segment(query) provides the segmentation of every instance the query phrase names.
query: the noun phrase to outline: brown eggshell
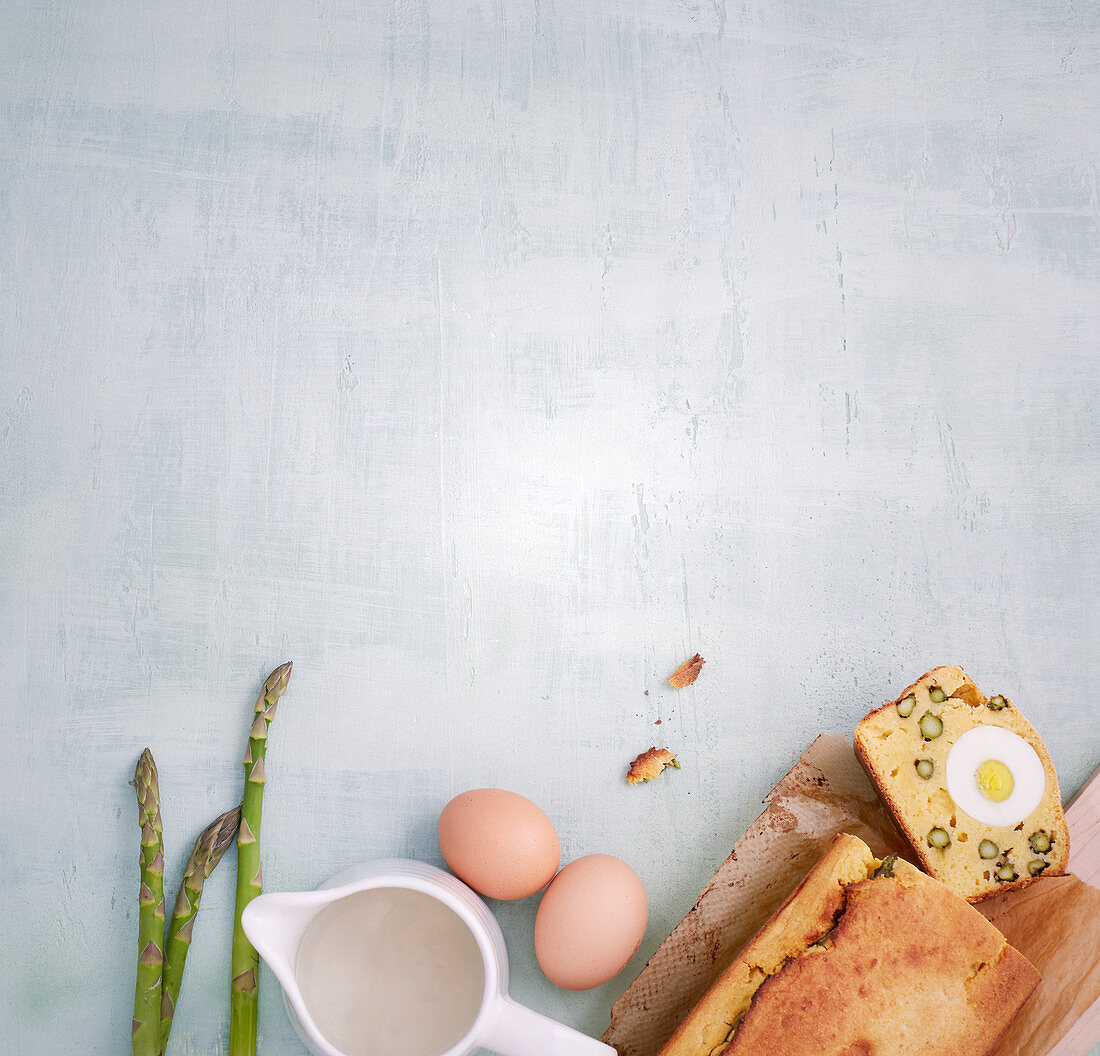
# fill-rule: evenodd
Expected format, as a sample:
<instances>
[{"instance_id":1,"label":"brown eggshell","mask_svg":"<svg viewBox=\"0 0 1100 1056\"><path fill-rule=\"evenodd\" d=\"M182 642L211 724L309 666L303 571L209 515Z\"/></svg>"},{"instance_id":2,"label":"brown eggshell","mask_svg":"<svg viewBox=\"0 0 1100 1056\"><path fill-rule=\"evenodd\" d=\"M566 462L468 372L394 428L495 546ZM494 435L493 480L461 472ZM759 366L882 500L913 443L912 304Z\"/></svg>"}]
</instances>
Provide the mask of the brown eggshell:
<instances>
[{"instance_id":1,"label":"brown eggshell","mask_svg":"<svg viewBox=\"0 0 1100 1056\"><path fill-rule=\"evenodd\" d=\"M541 899L534 927L535 953L541 968L550 981L566 990L583 990L604 984L624 968L640 945L648 920L648 904L644 886L635 872L622 860L606 854L595 854L578 859L565 866L553 880Z\"/></svg>"},{"instance_id":2,"label":"brown eggshell","mask_svg":"<svg viewBox=\"0 0 1100 1056\"><path fill-rule=\"evenodd\" d=\"M445 806L439 818L438 837L443 857L456 876L482 895L503 900L516 900L533 895L552 879L560 863L560 842L552 821L536 804L519 794L502 789L482 788L460 793Z\"/></svg>"}]
</instances>

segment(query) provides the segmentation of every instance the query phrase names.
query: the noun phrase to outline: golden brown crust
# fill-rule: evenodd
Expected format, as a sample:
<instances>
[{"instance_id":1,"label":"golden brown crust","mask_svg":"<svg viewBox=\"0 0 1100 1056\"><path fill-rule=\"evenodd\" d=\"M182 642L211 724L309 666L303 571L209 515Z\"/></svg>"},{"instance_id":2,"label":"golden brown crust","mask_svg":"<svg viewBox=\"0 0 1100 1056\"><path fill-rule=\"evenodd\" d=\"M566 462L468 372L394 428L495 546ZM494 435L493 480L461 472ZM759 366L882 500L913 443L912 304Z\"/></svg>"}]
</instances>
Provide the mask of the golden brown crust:
<instances>
[{"instance_id":1,"label":"golden brown crust","mask_svg":"<svg viewBox=\"0 0 1100 1056\"><path fill-rule=\"evenodd\" d=\"M877 1056L986 1056L1037 983L1039 974L981 915L939 883L902 860L893 861L889 875L876 875L877 862L863 841L843 833L715 983L661 1050L659 1056L837 1056L862 1053Z\"/></svg>"},{"instance_id":2,"label":"golden brown crust","mask_svg":"<svg viewBox=\"0 0 1100 1056\"><path fill-rule=\"evenodd\" d=\"M1039 981L1039 974L980 914L905 862L897 862L895 876L864 880L848 887L845 910L826 950L793 960L763 984L722 1056L778 1056L782 1054L953 1054L957 1056L986 1056Z\"/></svg>"},{"instance_id":3,"label":"golden brown crust","mask_svg":"<svg viewBox=\"0 0 1100 1056\"><path fill-rule=\"evenodd\" d=\"M709 1056L721 1049L738 1019L748 1007L760 983L789 959L798 956L830 930L843 908L845 885L867 877L874 870L876 862L868 847L856 837L840 833L823 856L723 973L719 977L660 1051L659 1056Z\"/></svg>"},{"instance_id":4,"label":"golden brown crust","mask_svg":"<svg viewBox=\"0 0 1100 1056\"><path fill-rule=\"evenodd\" d=\"M683 663L667 680L673 688L680 689L689 686L695 682L705 661L697 652L693 657Z\"/></svg>"},{"instance_id":5,"label":"golden brown crust","mask_svg":"<svg viewBox=\"0 0 1100 1056\"><path fill-rule=\"evenodd\" d=\"M631 764L626 778L627 784L646 783L660 775L666 769L671 767L679 770L680 766L673 752L667 748L660 748L653 747L636 757Z\"/></svg>"},{"instance_id":6,"label":"golden brown crust","mask_svg":"<svg viewBox=\"0 0 1100 1056\"><path fill-rule=\"evenodd\" d=\"M1026 873L1026 862L1035 856L1027 853L1027 833L1038 827L1046 828L1054 838L1054 849L1043 857L1048 863L1042 875L1061 875L1067 870L1069 838L1053 763L1038 733L1007 697L1003 711L992 712L985 707L988 699L960 667L944 665L927 672L904 689L897 698L868 713L856 728L854 742L856 755L900 832L908 841L926 871L946 883L972 903L993 895L1025 886L1037 878ZM928 691L933 686L941 687L949 699L932 709L961 711L960 723L1000 725L1018 734L1034 748L1043 765L1047 786L1043 803L1029 818L1027 829L1013 834L1001 833L995 842L1007 846L1010 841L1017 846L1017 881L1000 882L975 875L964 885L958 869L948 868L943 854L927 845L927 825L923 829L906 808L899 788L905 778L887 772L880 746L884 726L898 724L897 704L913 694L919 700L909 721L915 725L916 718L928 705ZM959 730L946 730L944 739L921 746L918 736L914 741L912 754L945 756ZM972 853L982 838L980 823L975 821L968 836ZM956 816L949 796L945 802L948 819ZM948 827L954 836L954 820Z\"/></svg>"},{"instance_id":7,"label":"golden brown crust","mask_svg":"<svg viewBox=\"0 0 1100 1056\"><path fill-rule=\"evenodd\" d=\"M970 983L969 992L972 1000L991 1008L1009 1009L1015 1007L1016 1012L1007 1015L1000 1031L992 1040L987 1051L993 1051L1010 1028L1014 1015L1024 1006L1040 980L1040 973L1017 949L1006 944L994 966L995 970L984 970Z\"/></svg>"}]
</instances>

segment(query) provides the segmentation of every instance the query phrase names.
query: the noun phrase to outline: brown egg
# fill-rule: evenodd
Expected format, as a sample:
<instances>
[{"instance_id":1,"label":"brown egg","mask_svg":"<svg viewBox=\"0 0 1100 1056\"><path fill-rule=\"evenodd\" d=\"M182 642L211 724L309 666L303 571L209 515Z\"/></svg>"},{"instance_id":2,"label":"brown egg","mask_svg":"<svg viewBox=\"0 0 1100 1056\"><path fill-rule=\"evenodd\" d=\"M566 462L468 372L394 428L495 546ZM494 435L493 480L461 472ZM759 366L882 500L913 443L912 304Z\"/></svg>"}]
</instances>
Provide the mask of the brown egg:
<instances>
[{"instance_id":1,"label":"brown egg","mask_svg":"<svg viewBox=\"0 0 1100 1056\"><path fill-rule=\"evenodd\" d=\"M610 855L597 854L580 858L565 866L553 880L541 899L534 926L534 946L539 965L549 980L566 990L583 990L604 984L624 968L640 945L648 920L648 904L643 884L634 871L623 861Z\"/></svg>"},{"instance_id":2,"label":"brown egg","mask_svg":"<svg viewBox=\"0 0 1100 1056\"><path fill-rule=\"evenodd\" d=\"M483 788L464 792L446 804L439 818L438 835L441 853L455 875L480 894L503 900L521 899L536 893L552 879L560 863L560 842L552 821L536 804L519 794L501 789Z\"/></svg>"}]
</instances>

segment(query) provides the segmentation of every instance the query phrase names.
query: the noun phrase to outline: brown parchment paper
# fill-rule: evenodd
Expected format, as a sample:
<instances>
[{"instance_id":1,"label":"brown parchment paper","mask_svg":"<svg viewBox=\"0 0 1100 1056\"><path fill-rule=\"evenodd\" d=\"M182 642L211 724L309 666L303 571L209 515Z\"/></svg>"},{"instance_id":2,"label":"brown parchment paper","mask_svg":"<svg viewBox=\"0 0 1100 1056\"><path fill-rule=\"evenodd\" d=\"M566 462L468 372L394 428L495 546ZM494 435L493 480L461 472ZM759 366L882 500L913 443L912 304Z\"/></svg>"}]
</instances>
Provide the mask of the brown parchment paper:
<instances>
[{"instance_id":1,"label":"brown parchment paper","mask_svg":"<svg viewBox=\"0 0 1100 1056\"><path fill-rule=\"evenodd\" d=\"M1020 890L992 897L976 906L1038 969L1044 978L996 1050L996 1056L1041 1056L1048 1053L1100 996L1100 890L1070 875L1042 879ZM1084 1041L1076 1051L1085 1051L1090 1043Z\"/></svg>"},{"instance_id":2,"label":"brown parchment paper","mask_svg":"<svg viewBox=\"0 0 1100 1056\"><path fill-rule=\"evenodd\" d=\"M879 858L892 852L914 860L842 735L821 735L765 799L766 808L740 840L684 918L613 1007L610 1026L601 1039L623 1056L653 1056L725 967L784 900L840 831L862 838ZM1043 974L1043 980L996 1051L996 1056L1044 1056L1100 995L1100 891L1071 876L1045 878L1023 889L981 902L978 907Z\"/></svg>"}]
</instances>

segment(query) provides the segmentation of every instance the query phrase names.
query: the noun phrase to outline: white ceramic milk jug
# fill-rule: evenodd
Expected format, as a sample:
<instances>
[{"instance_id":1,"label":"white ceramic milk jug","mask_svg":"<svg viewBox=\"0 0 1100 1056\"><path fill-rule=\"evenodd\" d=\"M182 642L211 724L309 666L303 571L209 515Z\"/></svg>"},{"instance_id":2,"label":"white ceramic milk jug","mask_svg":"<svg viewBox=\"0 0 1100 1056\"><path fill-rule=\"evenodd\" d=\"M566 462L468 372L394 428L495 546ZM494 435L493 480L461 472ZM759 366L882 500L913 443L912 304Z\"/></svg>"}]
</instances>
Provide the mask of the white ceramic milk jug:
<instances>
[{"instance_id":1,"label":"white ceramic milk jug","mask_svg":"<svg viewBox=\"0 0 1100 1056\"><path fill-rule=\"evenodd\" d=\"M350 867L311 893L262 894L245 908L241 923L248 937L282 985L290 1018L307 1048L318 1056L349 1056L348 1050L363 1051L353 1039L337 1043L340 1032L330 1028L328 1037L319 1024L321 1006L309 993L320 985L326 1002L354 1001L354 982L329 971L322 984L311 983L306 969L318 956L317 944L325 942L325 917L339 928L340 910L381 897L418 905L433 911L425 916L446 918L453 941L466 944L470 958L454 983L456 993L465 993L467 1011L451 1022L449 1037L444 1024L438 1050L429 1047L432 1056L465 1056L482 1046L504 1056L615 1056L615 1049L514 1002L507 994L508 972L507 953L499 925L483 901L457 878L432 866L407 859L377 861ZM386 986L392 984L381 961L375 979ZM386 1000L396 1007L402 995L387 993ZM433 1018L433 1012L421 1009L420 1021ZM431 897L438 906L410 892ZM339 933L332 937L337 945L343 940Z\"/></svg>"}]
</instances>

